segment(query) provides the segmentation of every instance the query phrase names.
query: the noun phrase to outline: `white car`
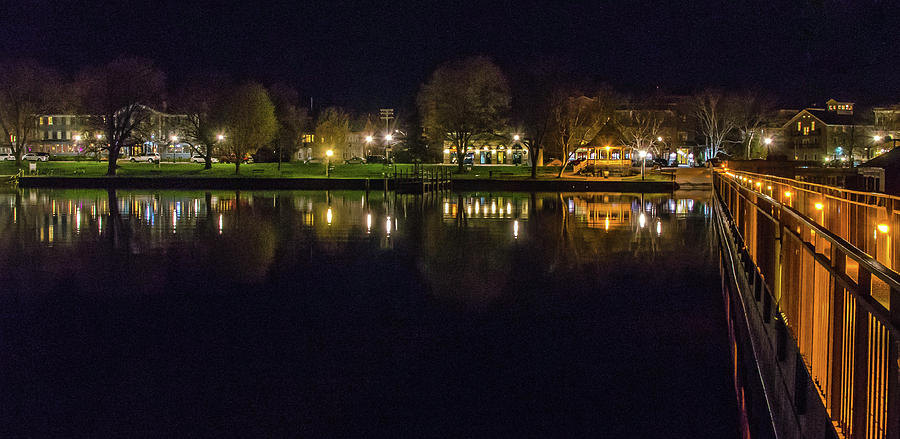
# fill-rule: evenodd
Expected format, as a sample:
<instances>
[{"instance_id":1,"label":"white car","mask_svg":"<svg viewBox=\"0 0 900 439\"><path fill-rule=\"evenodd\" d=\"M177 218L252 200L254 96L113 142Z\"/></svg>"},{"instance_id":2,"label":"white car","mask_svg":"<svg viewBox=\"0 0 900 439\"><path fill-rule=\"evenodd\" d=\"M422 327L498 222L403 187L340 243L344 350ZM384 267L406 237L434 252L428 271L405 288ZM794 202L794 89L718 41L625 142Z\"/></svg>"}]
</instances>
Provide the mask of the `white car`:
<instances>
[{"instance_id":1,"label":"white car","mask_svg":"<svg viewBox=\"0 0 900 439\"><path fill-rule=\"evenodd\" d=\"M15 160L15 156L12 154L0 154L0 161L13 161Z\"/></svg>"},{"instance_id":2,"label":"white car","mask_svg":"<svg viewBox=\"0 0 900 439\"><path fill-rule=\"evenodd\" d=\"M40 161L47 162L49 159L49 153L41 152L31 152L24 154L23 159L27 161Z\"/></svg>"},{"instance_id":3,"label":"white car","mask_svg":"<svg viewBox=\"0 0 900 439\"><path fill-rule=\"evenodd\" d=\"M191 157L190 161L194 163L205 163L205 157L201 156L194 156L192 157ZM211 157L211 163L218 163L219 161L218 159L213 157L212 159Z\"/></svg>"},{"instance_id":4,"label":"white car","mask_svg":"<svg viewBox=\"0 0 900 439\"><path fill-rule=\"evenodd\" d=\"M141 155L133 156L130 159L131 162L138 162L157 163L160 161L160 157L158 153L146 153Z\"/></svg>"}]
</instances>

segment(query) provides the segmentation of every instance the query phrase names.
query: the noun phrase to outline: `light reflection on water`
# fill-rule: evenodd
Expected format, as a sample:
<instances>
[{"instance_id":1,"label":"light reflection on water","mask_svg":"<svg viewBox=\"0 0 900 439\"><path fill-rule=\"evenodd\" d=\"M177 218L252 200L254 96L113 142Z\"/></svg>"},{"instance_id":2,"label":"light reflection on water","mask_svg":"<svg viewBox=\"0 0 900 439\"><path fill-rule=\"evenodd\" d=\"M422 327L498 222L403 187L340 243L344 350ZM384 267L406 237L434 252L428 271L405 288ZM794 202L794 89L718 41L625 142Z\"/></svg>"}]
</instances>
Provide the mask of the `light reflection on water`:
<instances>
[{"instance_id":1,"label":"light reflection on water","mask_svg":"<svg viewBox=\"0 0 900 439\"><path fill-rule=\"evenodd\" d=\"M7 239L12 237L29 245L64 245L103 238L111 216L124 221L133 233L143 239L140 248L164 247L174 241L198 238L190 235L213 217L219 234L226 234L240 210L262 215L275 222L289 216L299 221L299 228L317 230L324 240L361 239L353 232L365 230L366 235L397 236L401 222L420 216L409 212L415 208L427 215L438 208L442 213L442 223L481 229L495 223L507 224L510 232L515 224L528 222L531 210L550 210L580 228L611 230L628 229L637 231L648 224L655 224L658 234L662 232L662 220L691 214L710 215L707 206L701 202L701 211L694 210L694 198L680 199L663 195L644 196L624 194L497 194L432 195L424 198L389 195L386 199L381 193L343 192L295 191L271 192L152 192L116 191L112 195L106 191L25 189L0 193L0 235ZM557 209L554 203L560 203L566 209ZM499 230L503 227L488 227Z\"/></svg>"},{"instance_id":2,"label":"light reflection on water","mask_svg":"<svg viewBox=\"0 0 900 439\"><path fill-rule=\"evenodd\" d=\"M474 295L465 301L487 302L507 288L516 268L506 268L516 252L529 252L555 270L621 254L651 259L662 250L674 251L701 231L688 228L683 220L690 217L705 220L711 212L702 200L661 195L594 193L481 193L396 196L379 192L335 191L210 192L67 190L22 189L0 194L0 246L24 249L33 262L61 277L84 278L84 272L101 272L103 258L126 253L140 265L164 252L167 256L186 254L176 264L210 268L211 274L228 269L223 278L244 282L262 282L282 258L301 252L334 256L361 248L376 251L399 251L412 257L429 286L438 295L458 293L462 288ZM176 270L153 274L159 281L187 274ZM75 256L80 252L98 253L95 260ZM66 270L48 267L63 259ZM9 256L3 260L12 266L21 261ZM461 270L479 275L459 276Z\"/></svg>"},{"instance_id":3,"label":"light reflection on water","mask_svg":"<svg viewBox=\"0 0 900 439\"><path fill-rule=\"evenodd\" d=\"M177 425L218 432L223 418L237 436L265 437L298 429L314 437L369 435L386 430L389 436L427 436L439 430L449 437L473 437L471 425L492 437L524 436L552 425L553 434L604 431L615 437L648 436L674 429L671 437L686 437L704 430L711 437L728 437L736 422L727 341L705 197L598 193L477 193L400 196L349 191L301 192L8 190L0 195L0 358L0 413L9 406L25 420L0 426L24 429L22 437L45 437L48 425L103 438L125 430L154 432ZM631 416L623 416L622 407L647 407ZM521 432L491 429L519 425Z\"/></svg>"}]
</instances>

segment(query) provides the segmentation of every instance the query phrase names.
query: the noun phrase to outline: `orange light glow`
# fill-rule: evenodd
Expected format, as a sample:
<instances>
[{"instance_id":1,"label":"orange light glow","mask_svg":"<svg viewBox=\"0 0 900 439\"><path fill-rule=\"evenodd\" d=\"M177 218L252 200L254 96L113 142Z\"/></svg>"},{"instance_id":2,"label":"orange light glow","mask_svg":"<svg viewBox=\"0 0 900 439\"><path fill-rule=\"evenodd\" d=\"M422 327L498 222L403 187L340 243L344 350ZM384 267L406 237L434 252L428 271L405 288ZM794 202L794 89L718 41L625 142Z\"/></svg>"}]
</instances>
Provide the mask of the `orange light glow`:
<instances>
[{"instance_id":1,"label":"orange light glow","mask_svg":"<svg viewBox=\"0 0 900 439\"><path fill-rule=\"evenodd\" d=\"M783 194L787 197L791 197L791 195L792 195L790 191L787 191Z\"/></svg>"},{"instance_id":2,"label":"orange light glow","mask_svg":"<svg viewBox=\"0 0 900 439\"><path fill-rule=\"evenodd\" d=\"M877 227L878 231L882 233L888 233L889 231L889 226L886 224L879 224Z\"/></svg>"},{"instance_id":3,"label":"orange light glow","mask_svg":"<svg viewBox=\"0 0 900 439\"><path fill-rule=\"evenodd\" d=\"M819 210L823 210L824 208L824 207L823 203L816 203L815 206L816 209Z\"/></svg>"}]
</instances>

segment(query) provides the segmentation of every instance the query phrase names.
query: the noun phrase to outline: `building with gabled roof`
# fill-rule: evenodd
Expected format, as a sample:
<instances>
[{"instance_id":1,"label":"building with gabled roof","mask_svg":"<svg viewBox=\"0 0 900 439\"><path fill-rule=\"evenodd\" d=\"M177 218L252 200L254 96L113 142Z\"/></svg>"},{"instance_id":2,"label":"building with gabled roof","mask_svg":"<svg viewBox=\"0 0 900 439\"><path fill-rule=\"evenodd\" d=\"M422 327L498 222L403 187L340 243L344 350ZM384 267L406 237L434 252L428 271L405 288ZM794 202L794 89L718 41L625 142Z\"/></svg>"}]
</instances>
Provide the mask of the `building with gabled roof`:
<instances>
[{"instance_id":1,"label":"building with gabled roof","mask_svg":"<svg viewBox=\"0 0 900 439\"><path fill-rule=\"evenodd\" d=\"M804 108L782 126L783 145L786 153L791 160L828 162L833 160L848 161L866 160L872 141L873 125L865 121L854 112L854 103L831 99L826 102L826 108Z\"/></svg>"}]
</instances>

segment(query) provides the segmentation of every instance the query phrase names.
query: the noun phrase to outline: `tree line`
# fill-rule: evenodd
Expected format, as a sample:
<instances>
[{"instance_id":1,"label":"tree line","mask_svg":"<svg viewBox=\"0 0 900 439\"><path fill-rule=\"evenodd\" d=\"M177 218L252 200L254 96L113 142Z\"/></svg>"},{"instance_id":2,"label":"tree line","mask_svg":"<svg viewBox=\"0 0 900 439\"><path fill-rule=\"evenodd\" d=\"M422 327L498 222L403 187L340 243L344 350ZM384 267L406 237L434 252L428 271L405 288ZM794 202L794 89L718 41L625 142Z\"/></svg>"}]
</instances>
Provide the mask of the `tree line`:
<instances>
[{"instance_id":1,"label":"tree line","mask_svg":"<svg viewBox=\"0 0 900 439\"><path fill-rule=\"evenodd\" d=\"M536 175L537 158L545 152L563 161L563 168L574 150L602 136L640 151L659 152L662 128L674 117L687 117L709 157L725 154L740 156L759 140L758 133L774 112L774 99L760 92L732 93L715 89L702 90L673 110L657 96L628 96L609 86L575 78L554 70L519 72L513 81L486 56L451 61L439 66L419 89L412 116L405 120L397 136L398 145L409 157L434 162L448 144L459 151L458 166L463 167L462 154L480 142L495 140L508 141L513 132L532 157L532 175ZM140 58L120 58L103 65L87 67L69 78L34 61L0 62L0 127L19 165L29 143L37 141L39 116L63 113L84 115L83 126L89 139L103 139L94 145L109 157L108 175L116 175L116 161L124 148L148 141L146 127L158 108L176 116L178 140L206 159L205 166L210 169L213 155L221 155L234 162L237 173L245 156L262 148L280 159L294 157L304 134L314 133L316 140L337 147L350 135L351 113L335 106L321 110L314 125L296 89L284 83L266 87L254 81L238 82L225 75L205 74L192 77L174 90L167 90L166 75L149 60ZM363 131L375 133L377 119L370 116Z\"/></svg>"},{"instance_id":2,"label":"tree line","mask_svg":"<svg viewBox=\"0 0 900 439\"><path fill-rule=\"evenodd\" d=\"M204 158L206 168L211 168L213 154L220 154L233 160L236 173L247 154L264 145L297 145L306 123L306 112L299 104L296 89L278 83L268 89L253 81L238 83L223 75L204 75L193 78L172 93L168 93L165 74L149 60L140 58L120 58L103 65L87 67L69 78L34 61L16 61L0 64L0 126L19 166L28 146L37 140L39 118L43 115L66 113L79 115L79 122L85 142L91 141L98 152L106 152L109 162L107 175L116 175L117 161L125 147L140 145L150 140L151 120L162 109L176 116L170 129L180 143L187 145Z\"/></svg>"},{"instance_id":3,"label":"tree line","mask_svg":"<svg viewBox=\"0 0 900 439\"><path fill-rule=\"evenodd\" d=\"M629 146L639 151L660 153L662 129L676 118L683 118L681 125L691 127L692 134L710 158L721 155L750 156L749 148L760 143L759 132L775 113L775 99L761 92L736 93L714 88L705 89L674 105L657 95L631 96L618 92L608 85L578 80L554 70L527 72L511 85L499 67L486 57L473 57L444 64L437 68L419 91L417 103L423 122L425 137L432 142L451 145L462 154L480 140L508 137L515 132L532 157L532 176L536 175L536 158L545 151L562 160L561 174L575 149L605 135L608 142ZM458 164L462 170L464 161L460 159Z\"/></svg>"}]
</instances>

